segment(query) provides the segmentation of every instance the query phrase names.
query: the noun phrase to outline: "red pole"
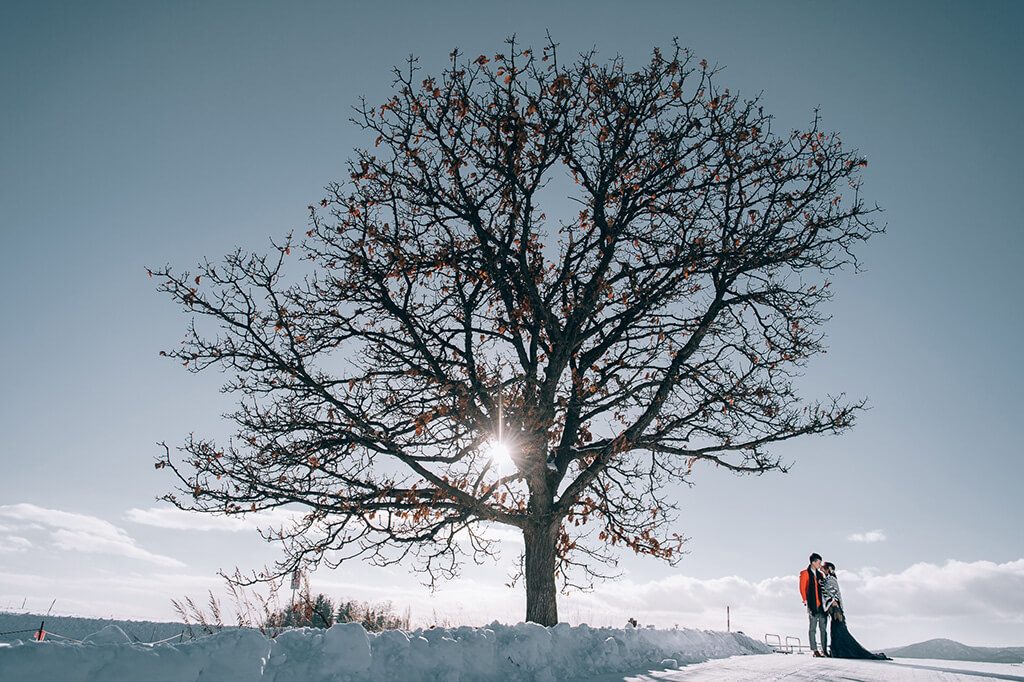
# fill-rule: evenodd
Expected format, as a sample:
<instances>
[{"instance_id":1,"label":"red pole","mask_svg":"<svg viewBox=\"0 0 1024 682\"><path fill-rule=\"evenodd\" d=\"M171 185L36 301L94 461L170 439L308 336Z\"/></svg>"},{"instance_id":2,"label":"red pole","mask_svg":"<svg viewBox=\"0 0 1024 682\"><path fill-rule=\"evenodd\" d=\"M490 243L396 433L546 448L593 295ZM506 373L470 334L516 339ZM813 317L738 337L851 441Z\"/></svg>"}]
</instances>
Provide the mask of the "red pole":
<instances>
[{"instance_id":1,"label":"red pole","mask_svg":"<svg viewBox=\"0 0 1024 682\"><path fill-rule=\"evenodd\" d=\"M43 641L45 636L44 625L45 621L41 621L40 627L36 635L36 641Z\"/></svg>"}]
</instances>

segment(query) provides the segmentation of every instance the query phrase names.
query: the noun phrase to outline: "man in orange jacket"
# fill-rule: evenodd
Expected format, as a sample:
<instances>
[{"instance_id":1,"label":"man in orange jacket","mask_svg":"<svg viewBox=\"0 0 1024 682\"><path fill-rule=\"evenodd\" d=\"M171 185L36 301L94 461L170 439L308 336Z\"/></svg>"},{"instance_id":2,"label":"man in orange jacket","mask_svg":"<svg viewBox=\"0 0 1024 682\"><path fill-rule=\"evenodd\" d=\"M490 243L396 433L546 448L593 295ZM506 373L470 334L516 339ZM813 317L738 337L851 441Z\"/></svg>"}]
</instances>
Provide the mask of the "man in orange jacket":
<instances>
[{"instance_id":1,"label":"man in orange jacket","mask_svg":"<svg viewBox=\"0 0 1024 682\"><path fill-rule=\"evenodd\" d=\"M812 553L809 558L809 566L800 573L800 591L803 602L807 609L809 620L809 645L812 652L815 657L827 656L827 616L824 610L819 579L822 557L816 553ZM816 641L816 629L820 633L821 647L819 652Z\"/></svg>"}]
</instances>

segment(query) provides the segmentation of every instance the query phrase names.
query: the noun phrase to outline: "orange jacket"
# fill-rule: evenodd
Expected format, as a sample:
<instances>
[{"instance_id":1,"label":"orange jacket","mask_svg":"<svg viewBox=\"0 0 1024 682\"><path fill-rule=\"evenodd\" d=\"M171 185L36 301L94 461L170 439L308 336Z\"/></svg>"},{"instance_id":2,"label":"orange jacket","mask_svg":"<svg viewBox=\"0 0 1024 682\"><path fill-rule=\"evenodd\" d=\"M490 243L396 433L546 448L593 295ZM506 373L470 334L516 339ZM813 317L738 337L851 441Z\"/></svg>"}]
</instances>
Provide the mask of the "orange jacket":
<instances>
[{"instance_id":1,"label":"orange jacket","mask_svg":"<svg viewBox=\"0 0 1024 682\"><path fill-rule=\"evenodd\" d=\"M800 572L800 591L802 600L815 610L821 610L822 604L820 586L817 580L812 576L810 567ZM814 600L813 608L809 598L813 596ZM807 588L811 587L810 583L813 583L813 593Z\"/></svg>"}]
</instances>

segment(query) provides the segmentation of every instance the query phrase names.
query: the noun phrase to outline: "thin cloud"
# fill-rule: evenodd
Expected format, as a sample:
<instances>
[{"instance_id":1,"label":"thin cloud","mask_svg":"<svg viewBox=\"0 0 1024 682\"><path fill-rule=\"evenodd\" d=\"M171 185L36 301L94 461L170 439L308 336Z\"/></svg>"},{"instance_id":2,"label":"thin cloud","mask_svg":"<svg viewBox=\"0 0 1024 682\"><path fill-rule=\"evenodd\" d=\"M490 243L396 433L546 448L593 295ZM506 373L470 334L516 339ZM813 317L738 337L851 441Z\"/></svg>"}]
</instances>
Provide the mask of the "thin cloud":
<instances>
[{"instance_id":1,"label":"thin cloud","mask_svg":"<svg viewBox=\"0 0 1024 682\"><path fill-rule=\"evenodd\" d=\"M134 523L158 528L194 531L223 531L230 532L253 531L262 528L275 528L290 524L299 517L302 513L281 509L275 509L241 515L227 516L185 511L174 507L151 507L146 509L132 508L125 513L125 518Z\"/></svg>"},{"instance_id":2,"label":"thin cloud","mask_svg":"<svg viewBox=\"0 0 1024 682\"><path fill-rule=\"evenodd\" d=\"M878 529L876 530L869 531L862 533L854 533L846 537L849 541L861 543L873 543L882 542L887 539L883 530Z\"/></svg>"},{"instance_id":3,"label":"thin cloud","mask_svg":"<svg viewBox=\"0 0 1024 682\"><path fill-rule=\"evenodd\" d=\"M26 538L19 536L7 536L0 539L0 553L17 553L25 551L33 546L32 542Z\"/></svg>"},{"instance_id":4,"label":"thin cloud","mask_svg":"<svg viewBox=\"0 0 1024 682\"><path fill-rule=\"evenodd\" d=\"M94 516L45 508L26 503L10 505L0 505L0 518L4 518L8 524L16 523L22 533L30 534L34 531L43 531L54 548L67 551L120 556L135 559L161 566L179 568L186 566L182 561L142 549L127 532L109 522Z\"/></svg>"},{"instance_id":5,"label":"thin cloud","mask_svg":"<svg viewBox=\"0 0 1024 682\"><path fill-rule=\"evenodd\" d=\"M12 608L25 602L25 610L44 614L56 597L53 615L63 614L82 617L170 621L181 620L172 607L171 599L185 596L204 597L210 589L220 597L223 604L230 610L231 600L225 591L222 579L215 575L197 575L171 570L166 571L145 566L133 571L129 566L115 572L103 570L64 572L52 565L44 565L33 571L7 571L0 568L0 607Z\"/></svg>"}]
</instances>

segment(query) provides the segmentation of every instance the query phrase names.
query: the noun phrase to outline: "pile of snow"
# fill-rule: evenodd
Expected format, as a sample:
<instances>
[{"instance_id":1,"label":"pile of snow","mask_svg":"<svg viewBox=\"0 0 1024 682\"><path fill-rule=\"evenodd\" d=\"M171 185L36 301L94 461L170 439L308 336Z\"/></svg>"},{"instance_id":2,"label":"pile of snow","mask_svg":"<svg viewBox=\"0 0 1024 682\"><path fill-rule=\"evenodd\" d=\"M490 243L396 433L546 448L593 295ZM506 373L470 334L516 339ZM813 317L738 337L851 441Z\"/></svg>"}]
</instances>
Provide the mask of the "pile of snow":
<instances>
[{"instance_id":1,"label":"pile of snow","mask_svg":"<svg viewBox=\"0 0 1024 682\"><path fill-rule=\"evenodd\" d=\"M96 633L109 625L117 625L131 641L154 642L181 635L181 639L192 639L192 630L181 622L162 622L103 619L54 614L46 615L30 613L13 613L0 611L0 642L12 642L19 639L29 639L32 633L38 630L41 622L45 622L44 630L57 636L74 640L81 640L92 633Z\"/></svg>"},{"instance_id":2,"label":"pile of snow","mask_svg":"<svg viewBox=\"0 0 1024 682\"><path fill-rule=\"evenodd\" d=\"M484 628L466 627L368 633L359 624L345 623L326 629L294 629L270 640L254 630L233 629L185 643L133 644L113 625L81 643L19 641L11 645L0 645L0 680L87 682L186 682L214 680L221 682L358 682L387 679L426 682L554 681L588 678L596 674L656 667L672 667L736 655L770 653L765 645L741 634L683 629L668 630L573 627L563 623L549 629L529 622L510 626L494 624Z\"/></svg>"},{"instance_id":3,"label":"pile of snow","mask_svg":"<svg viewBox=\"0 0 1024 682\"><path fill-rule=\"evenodd\" d=\"M108 625L99 631L86 636L81 643L100 644L128 644L133 643L131 639L118 625Z\"/></svg>"}]
</instances>

